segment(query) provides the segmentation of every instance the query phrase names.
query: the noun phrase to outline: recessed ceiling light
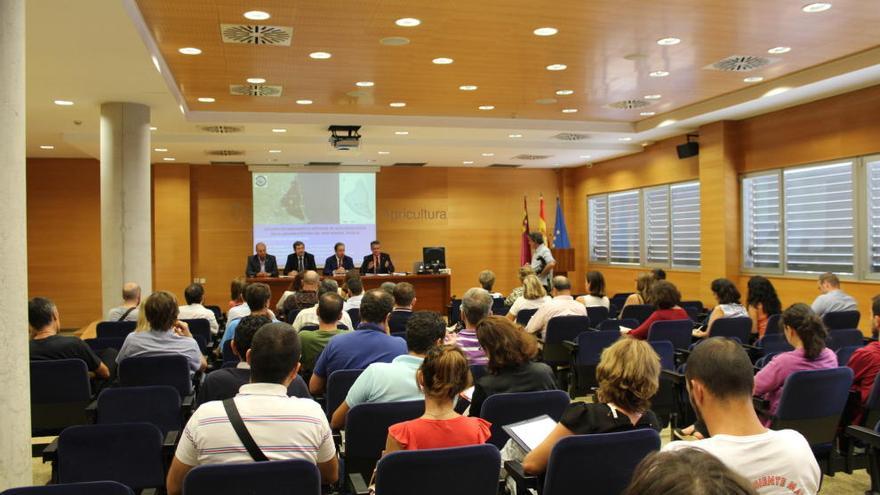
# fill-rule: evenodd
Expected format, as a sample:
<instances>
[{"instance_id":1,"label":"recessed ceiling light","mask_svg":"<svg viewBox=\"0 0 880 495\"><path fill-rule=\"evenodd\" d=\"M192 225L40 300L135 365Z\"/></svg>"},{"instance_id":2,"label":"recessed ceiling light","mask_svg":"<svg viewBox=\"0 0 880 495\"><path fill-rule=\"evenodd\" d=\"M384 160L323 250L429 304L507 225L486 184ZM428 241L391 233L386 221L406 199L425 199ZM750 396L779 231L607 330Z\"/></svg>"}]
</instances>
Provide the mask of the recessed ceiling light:
<instances>
[{"instance_id":1,"label":"recessed ceiling light","mask_svg":"<svg viewBox=\"0 0 880 495\"><path fill-rule=\"evenodd\" d=\"M52 145L40 145L40 149L47 150L53 150L56 148Z\"/></svg>"},{"instance_id":2,"label":"recessed ceiling light","mask_svg":"<svg viewBox=\"0 0 880 495\"><path fill-rule=\"evenodd\" d=\"M551 27L542 27L534 30L533 33L538 36L552 36L558 33L558 29Z\"/></svg>"},{"instance_id":3,"label":"recessed ceiling light","mask_svg":"<svg viewBox=\"0 0 880 495\"><path fill-rule=\"evenodd\" d=\"M748 83L757 83L763 81L764 78L760 76L753 76L751 77L747 77L743 79L743 82Z\"/></svg>"},{"instance_id":4,"label":"recessed ceiling light","mask_svg":"<svg viewBox=\"0 0 880 495\"><path fill-rule=\"evenodd\" d=\"M668 71L660 70L658 71L654 71L649 73L650 78L651 77L660 78L669 76L670 73Z\"/></svg>"},{"instance_id":5,"label":"recessed ceiling light","mask_svg":"<svg viewBox=\"0 0 880 495\"><path fill-rule=\"evenodd\" d=\"M823 12L829 10L832 6L832 4L827 2L819 2L815 3L811 3L806 5L802 7L802 11L808 13L814 13Z\"/></svg>"},{"instance_id":6,"label":"recessed ceiling light","mask_svg":"<svg viewBox=\"0 0 880 495\"><path fill-rule=\"evenodd\" d=\"M508 137L511 138L521 138L523 137L522 134L509 134Z\"/></svg>"},{"instance_id":7,"label":"recessed ceiling light","mask_svg":"<svg viewBox=\"0 0 880 495\"><path fill-rule=\"evenodd\" d=\"M393 102L389 103L389 106L396 108L399 108L406 107L407 104L404 102Z\"/></svg>"},{"instance_id":8,"label":"recessed ceiling light","mask_svg":"<svg viewBox=\"0 0 880 495\"><path fill-rule=\"evenodd\" d=\"M653 116L656 114L655 112L647 111L646 112L642 112L641 111L640 116L646 116L644 117Z\"/></svg>"},{"instance_id":9,"label":"recessed ceiling light","mask_svg":"<svg viewBox=\"0 0 880 495\"><path fill-rule=\"evenodd\" d=\"M169 150L166 148L154 148L154 151L157 152L166 152Z\"/></svg>"},{"instance_id":10,"label":"recessed ceiling light","mask_svg":"<svg viewBox=\"0 0 880 495\"><path fill-rule=\"evenodd\" d=\"M175 161L176 159L172 157L166 157L162 159L165 161Z\"/></svg>"},{"instance_id":11,"label":"recessed ceiling light","mask_svg":"<svg viewBox=\"0 0 880 495\"><path fill-rule=\"evenodd\" d=\"M492 105L483 105L478 107L479 110L490 111L488 110L493 110L496 108Z\"/></svg>"},{"instance_id":12,"label":"recessed ceiling light","mask_svg":"<svg viewBox=\"0 0 880 495\"><path fill-rule=\"evenodd\" d=\"M391 153L388 151L378 151L378 154L383 155L387 155Z\"/></svg>"},{"instance_id":13,"label":"recessed ceiling light","mask_svg":"<svg viewBox=\"0 0 880 495\"><path fill-rule=\"evenodd\" d=\"M359 81L354 84L359 87L372 87L374 86L374 82L372 81Z\"/></svg>"},{"instance_id":14,"label":"recessed ceiling light","mask_svg":"<svg viewBox=\"0 0 880 495\"><path fill-rule=\"evenodd\" d=\"M580 155L580 158L583 159L590 159L591 157L591 155Z\"/></svg>"},{"instance_id":15,"label":"recessed ceiling light","mask_svg":"<svg viewBox=\"0 0 880 495\"><path fill-rule=\"evenodd\" d=\"M622 138L618 138L618 140L624 142L628 142L632 140L632 138L630 137L620 137Z\"/></svg>"},{"instance_id":16,"label":"recessed ceiling light","mask_svg":"<svg viewBox=\"0 0 880 495\"><path fill-rule=\"evenodd\" d=\"M667 119L658 124L657 127L664 127L669 126L674 124L678 121L674 119Z\"/></svg>"},{"instance_id":17,"label":"recessed ceiling light","mask_svg":"<svg viewBox=\"0 0 880 495\"><path fill-rule=\"evenodd\" d=\"M649 100L657 100L661 98L663 96L659 94L649 94L651 95L646 95L645 94L644 99Z\"/></svg>"},{"instance_id":18,"label":"recessed ceiling light","mask_svg":"<svg viewBox=\"0 0 880 495\"><path fill-rule=\"evenodd\" d=\"M150 131L154 131L158 130L158 128L154 126L150 126Z\"/></svg>"},{"instance_id":19,"label":"recessed ceiling light","mask_svg":"<svg viewBox=\"0 0 880 495\"><path fill-rule=\"evenodd\" d=\"M407 135L410 133L407 131L395 131L395 135Z\"/></svg>"},{"instance_id":20,"label":"recessed ceiling light","mask_svg":"<svg viewBox=\"0 0 880 495\"><path fill-rule=\"evenodd\" d=\"M248 11L243 14L244 17L250 20L267 20L272 16L268 13L263 11L254 11Z\"/></svg>"},{"instance_id":21,"label":"recessed ceiling light","mask_svg":"<svg viewBox=\"0 0 880 495\"><path fill-rule=\"evenodd\" d=\"M566 108L562 110L562 113L576 113L578 110L579 109L571 108Z\"/></svg>"},{"instance_id":22,"label":"recessed ceiling light","mask_svg":"<svg viewBox=\"0 0 880 495\"><path fill-rule=\"evenodd\" d=\"M663 46L670 46L675 45L680 43L682 41L678 38L672 37L665 37L667 38L662 38L657 40L656 44Z\"/></svg>"},{"instance_id":23,"label":"recessed ceiling light","mask_svg":"<svg viewBox=\"0 0 880 495\"><path fill-rule=\"evenodd\" d=\"M297 101L296 99L296 104L301 105L310 105L314 102L312 100L308 99L298 99Z\"/></svg>"},{"instance_id":24,"label":"recessed ceiling light","mask_svg":"<svg viewBox=\"0 0 880 495\"><path fill-rule=\"evenodd\" d=\"M281 150L275 149L271 149L270 148L269 153L280 153L283 151Z\"/></svg>"},{"instance_id":25,"label":"recessed ceiling light","mask_svg":"<svg viewBox=\"0 0 880 495\"><path fill-rule=\"evenodd\" d=\"M64 100L54 100L54 104L61 106L70 106L74 105L74 101Z\"/></svg>"},{"instance_id":26,"label":"recessed ceiling light","mask_svg":"<svg viewBox=\"0 0 880 495\"><path fill-rule=\"evenodd\" d=\"M783 93L786 92L792 88L788 87L778 87L770 90L765 93L762 97L770 97L778 95Z\"/></svg>"},{"instance_id":27,"label":"recessed ceiling light","mask_svg":"<svg viewBox=\"0 0 880 495\"><path fill-rule=\"evenodd\" d=\"M484 157L490 157L494 156L494 153L488 152L490 153L482 153L481 155Z\"/></svg>"},{"instance_id":28,"label":"recessed ceiling light","mask_svg":"<svg viewBox=\"0 0 880 495\"><path fill-rule=\"evenodd\" d=\"M574 91L569 89L564 89L560 90L558 90L554 93L557 95L562 96L573 95Z\"/></svg>"},{"instance_id":29,"label":"recessed ceiling light","mask_svg":"<svg viewBox=\"0 0 880 495\"><path fill-rule=\"evenodd\" d=\"M421 20L414 18L400 18L395 21L395 25L403 27L413 27L417 26L421 24Z\"/></svg>"},{"instance_id":30,"label":"recessed ceiling light","mask_svg":"<svg viewBox=\"0 0 880 495\"><path fill-rule=\"evenodd\" d=\"M786 46L778 46L768 50L768 53L773 54L782 54L787 53L791 51L791 48Z\"/></svg>"},{"instance_id":31,"label":"recessed ceiling light","mask_svg":"<svg viewBox=\"0 0 880 495\"><path fill-rule=\"evenodd\" d=\"M261 77L250 77L252 78L247 78L246 81L251 84L262 84L266 82L266 79Z\"/></svg>"},{"instance_id":32,"label":"recessed ceiling light","mask_svg":"<svg viewBox=\"0 0 880 495\"><path fill-rule=\"evenodd\" d=\"M446 65L451 64L455 61L451 58L445 57L440 57L432 60L433 63L435 64L442 65Z\"/></svg>"},{"instance_id":33,"label":"recessed ceiling light","mask_svg":"<svg viewBox=\"0 0 880 495\"><path fill-rule=\"evenodd\" d=\"M546 66L546 69L550 71L561 71L567 69L567 65L563 64L553 64Z\"/></svg>"},{"instance_id":34,"label":"recessed ceiling light","mask_svg":"<svg viewBox=\"0 0 880 495\"><path fill-rule=\"evenodd\" d=\"M470 165L474 163L473 161L463 161L462 163L465 165Z\"/></svg>"},{"instance_id":35,"label":"recessed ceiling light","mask_svg":"<svg viewBox=\"0 0 880 495\"><path fill-rule=\"evenodd\" d=\"M204 103L211 103L215 102L215 98L211 97L202 97L198 98L198 101Z\"/></svg>"},{"instance_id":36,"label":"recessed ceiling light","mask_svg":"<svg viewBox=\"0 0 880 495\"><path fill-rule=\"evenodd\" d=\"M474 85L463 85L459 87L460 90L465 91L474 91L478 89L478 86Z\"/></svg>"},{"instance_id":37,"label":"recessed ceiling light","mask_svg":"<svg viewBox=\"0 0 880 495\"><path fill-rule=\"evenodd\" d=\"M186 47L178 49L179 53L186 55L198 55L202 53L202 50L198 48L192 47Z\"/></svg>"},{"instance_id":38,"label":"recessed ceiling light","mask_svg":"<svg viewBox=\"0 0 880 495\"><path fill-rule=\"evenodd\" d=\"M274 133L286 133L288 129L284 128L273 128L272 131Z\"/></svg>"},{"instance_id":39,"label":"recessed ceiling light","mask_svg":"<svg viewBox=\"0 0 880 495\"><path fill-rule=\"evenodd\" d=\"M328 59L332 57L332 54L331 54L327 52L322 52L318 51L320 52L313 52L308 55L313 59L320 59L318 60Z\"/></svg>"}]
</instances>

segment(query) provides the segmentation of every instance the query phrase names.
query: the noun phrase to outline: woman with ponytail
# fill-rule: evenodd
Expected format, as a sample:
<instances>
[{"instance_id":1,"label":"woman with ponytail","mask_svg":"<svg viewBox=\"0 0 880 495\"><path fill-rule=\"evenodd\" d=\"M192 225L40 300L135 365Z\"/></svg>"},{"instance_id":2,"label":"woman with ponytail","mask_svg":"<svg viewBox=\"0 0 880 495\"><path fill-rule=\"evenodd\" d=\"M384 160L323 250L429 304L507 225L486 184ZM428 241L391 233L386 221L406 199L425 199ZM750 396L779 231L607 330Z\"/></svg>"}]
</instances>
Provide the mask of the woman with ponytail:
<instances>
[{"instance_id":1,"label":"woman with ponytail","mask_svg":"<svg viewBox=\"0 0 880 495\"><path fill-rule=\"evenodd\" d=\"M796 349L777 355L755 377L755 386L754 395L763 397L770 402L770 413L775 414L785 381L789 375L798 371L834 368L838 366L837 358L834 352L825 346L827 331L822 321L807 304L797 303L786 309L782 314L781 322L786 339Z\"/></svg>"}]
</instances>

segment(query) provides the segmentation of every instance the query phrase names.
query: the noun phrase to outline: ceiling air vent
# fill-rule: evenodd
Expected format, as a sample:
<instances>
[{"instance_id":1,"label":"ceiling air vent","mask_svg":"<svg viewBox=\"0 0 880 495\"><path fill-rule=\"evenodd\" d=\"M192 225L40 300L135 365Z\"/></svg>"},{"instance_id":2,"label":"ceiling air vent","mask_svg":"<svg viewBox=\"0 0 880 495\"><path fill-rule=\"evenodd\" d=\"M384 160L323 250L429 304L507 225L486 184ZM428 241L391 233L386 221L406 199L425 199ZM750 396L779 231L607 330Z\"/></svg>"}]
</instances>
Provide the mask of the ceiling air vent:
<instances>
[{"instance_id":1,"label":"ceiling air vent","mask_svg":"<svg viewBox=\"0 0 880 495\"><path fill-rule=\"evenodd\" d=\"M541 160L548 159L553 157L553 155L547 155L525 154L519 154L521 155L514 156L513 159L520 160Z\"/></svg>"},{"instance_id":2,"label":"ceiling air vent","mask_svg":"<svg viewBox=\"0 0 880 495\"><path fill-rule=\"evenodd\" d=\"M337 166L341 165L341 162L317 162L313 161L305 164L305 166Z\"/></svg>"},{"instance_id":3,"label":"ceiling air vent","mask_svg":"<svg viewBox=\"0 0 880 495\"><path fill-rule=\"evenodd\" d=\"M230 94L242 96L255 96L280 97L282 93L282 86L276 85L247 85L235 84L230 86Z\"/></svg>"},{"instance_id":4,"label":"ceiling air vent","mask_svg":"<svg viewBox=\"0 0 880 495\"><path fill-rule=\"evenodd\" d=\"M226 134L239 133L244 131L244 128L239 126L216 125L212 126L204 126L199 128L205 132L217 134Z\"/></svg>"},{"instance_id":5,"label":"ceiling air vent","mask_svg":"<svg viewBox=\"0 0 880 495\"><path fill-rule=\"evenodd\" d=\"M226 43L262 45L290 46L293 32L293 28L284 26L248 25L226 24L221 24L220 27L222 40Z\"/></svg>"},{"instance_id":6,"label":"ceiling air vent","mask_svg":"<svg viewBox=\"0 0 880 495\"><path fill-rule=\"evenodd\" d=\"M216 166L241 166L245 165L245 161L211 161L210 164Z\"/></svg>"},{"instance_id":7,"label":"ceiling air vent","mask_svg":"<svg viewBox=\"0 0 880 495\"><path fill-rule=\"evenodd\" d=\"M732 55L705 67L703 69L733 72L748 72L765 66L776 61L776 59L754 56Z\"/></svg>"},{"instance_id":8,"label":"ceiling air vent","mask_svg":"<svg viewBox=\"0 0 880 495\"><path fill-rule=\"evenodd\" d=\"M397 162L392 165L392 166L397 167L424 167L426 164L426 162Z\"/></svg>"},{"instance_id":9,"label":"ceiling air vent","mask_svg":"<svg viewBox=\"0 0 880 495\"><path fill-rule=\"evenodd\" d=\"M651 104L649 101L638 99L629 99L627 100L623 100L611 103L607 105L609 108L620 109L633 109L645 107Z\"/></svg>"},{"instance_id":10,"label":"ceiling air vent","mask_svg":"<svg viewBox=\"0 0 880 495\"><path fill-rule=\"evenodd\" d=\"M586 140L591 138L588 134L574 133L560 133L553 136L553 140L554 139L565 141L581 141Z\"/></svg>"},{"instance_id":11,"label":"ceiling air vent","mask_svg":"<svg viewBox=\"0 0 880 495\"><path fill-rule=\"evenodd\" d=\"M497 164L493 164L489 165L489 167L494 168L518 168L522 167L522 165L516 164L507 164L495 163Z\"/></svg>"},{"instance_id":12,"label":"ceiling air vent","mask_svg":"<svg viewBox=\"0 0 880 495\"><path fill-rule=\"evenodd\" d=\"M241 156L245 154L245 152L240 150L208 150L205 154L212 156L223 156L227 157L232 156Z\"/></svg>"}]
</instances>

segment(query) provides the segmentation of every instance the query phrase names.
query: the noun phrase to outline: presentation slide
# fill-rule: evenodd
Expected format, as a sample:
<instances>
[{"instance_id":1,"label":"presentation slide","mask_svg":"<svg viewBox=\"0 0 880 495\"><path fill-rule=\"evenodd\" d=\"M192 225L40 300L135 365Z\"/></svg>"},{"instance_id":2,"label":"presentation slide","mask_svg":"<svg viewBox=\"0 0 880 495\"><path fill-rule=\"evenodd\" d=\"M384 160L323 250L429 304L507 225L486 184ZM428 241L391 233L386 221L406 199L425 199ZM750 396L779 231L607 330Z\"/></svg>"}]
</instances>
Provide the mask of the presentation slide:
<instances>
[{"instance_id":1,"label":"presentation slide","mask_svg":"<svg viewBox=\"0 0 880 495\"><path fill-rule=\"evenodd\" d=\"M281 271L289 253L293 253L292 245L297 239L305 243L307 251L313 254L318 267L322 266L325 259L333 254L333 247L338 241L346 244L346 254L352 257L357 267L363 257L370 253L369 243L376 237L375 173L294 173L280 172L256 173L252 174L254 241L265 243L269 254L275 255Z\"/></svg>"}]
</instances>

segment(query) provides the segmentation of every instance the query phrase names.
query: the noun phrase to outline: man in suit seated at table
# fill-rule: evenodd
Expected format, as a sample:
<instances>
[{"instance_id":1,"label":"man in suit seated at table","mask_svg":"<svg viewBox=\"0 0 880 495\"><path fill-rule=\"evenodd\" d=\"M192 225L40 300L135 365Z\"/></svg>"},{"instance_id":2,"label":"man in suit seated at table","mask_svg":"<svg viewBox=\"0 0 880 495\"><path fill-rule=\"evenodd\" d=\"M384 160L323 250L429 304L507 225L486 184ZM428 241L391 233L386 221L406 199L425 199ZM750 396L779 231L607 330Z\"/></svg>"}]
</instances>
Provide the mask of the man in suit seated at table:
<instances>
[{"instance_id":1,"label":"man in suit seated at table","mask_svg":"<svg viewBox=\"0 0 880 495\"><path fill-rule=\"evenodd\" d=\"M267 254L267 249L264 243L260 242L255 245L256 254L248 257L246 272L246 276L250 278L257 277L277 277L279 273L275 256Z\"/></svg>"},{"instance_id":2,"label":"man in suit seated at table","mask_svg":"<svg viewBox=\"0 0 880 495\"><path fill-rule=\"evenodd\" d=\"M394 272L394 266L389 255L381 251L381 245L378 240L374 240L370 244L372 254L365 256L360 269L362 275L371 274L390 274Z\"/></svg>"},{"instance_id":3,"label":"man in suit seated at table","mask_svg":"<svg viewBox=\"0 0 880 495\"><path fill-rule=\"evenodd\" d=\"M294 276L308 270L316 270L315 259L313 255L305 251L305 244L301 241L296 241L293 245L294 252L288 255L283 271L284 275Z\"/></svg>"},{"instance_id":4,"label":"man in suit seated at table","mask_svg":"<svg viewBox=\"0 0 880 495\"><path fill-rule=\"evenodd\" d=\"M345 254L345 243L337 242L334 246L334 255L327 258L324 263L323 272L324 276L339 275L344 275L349 270L354 269L353 259Z\"/></svg>"}]
</instances>

